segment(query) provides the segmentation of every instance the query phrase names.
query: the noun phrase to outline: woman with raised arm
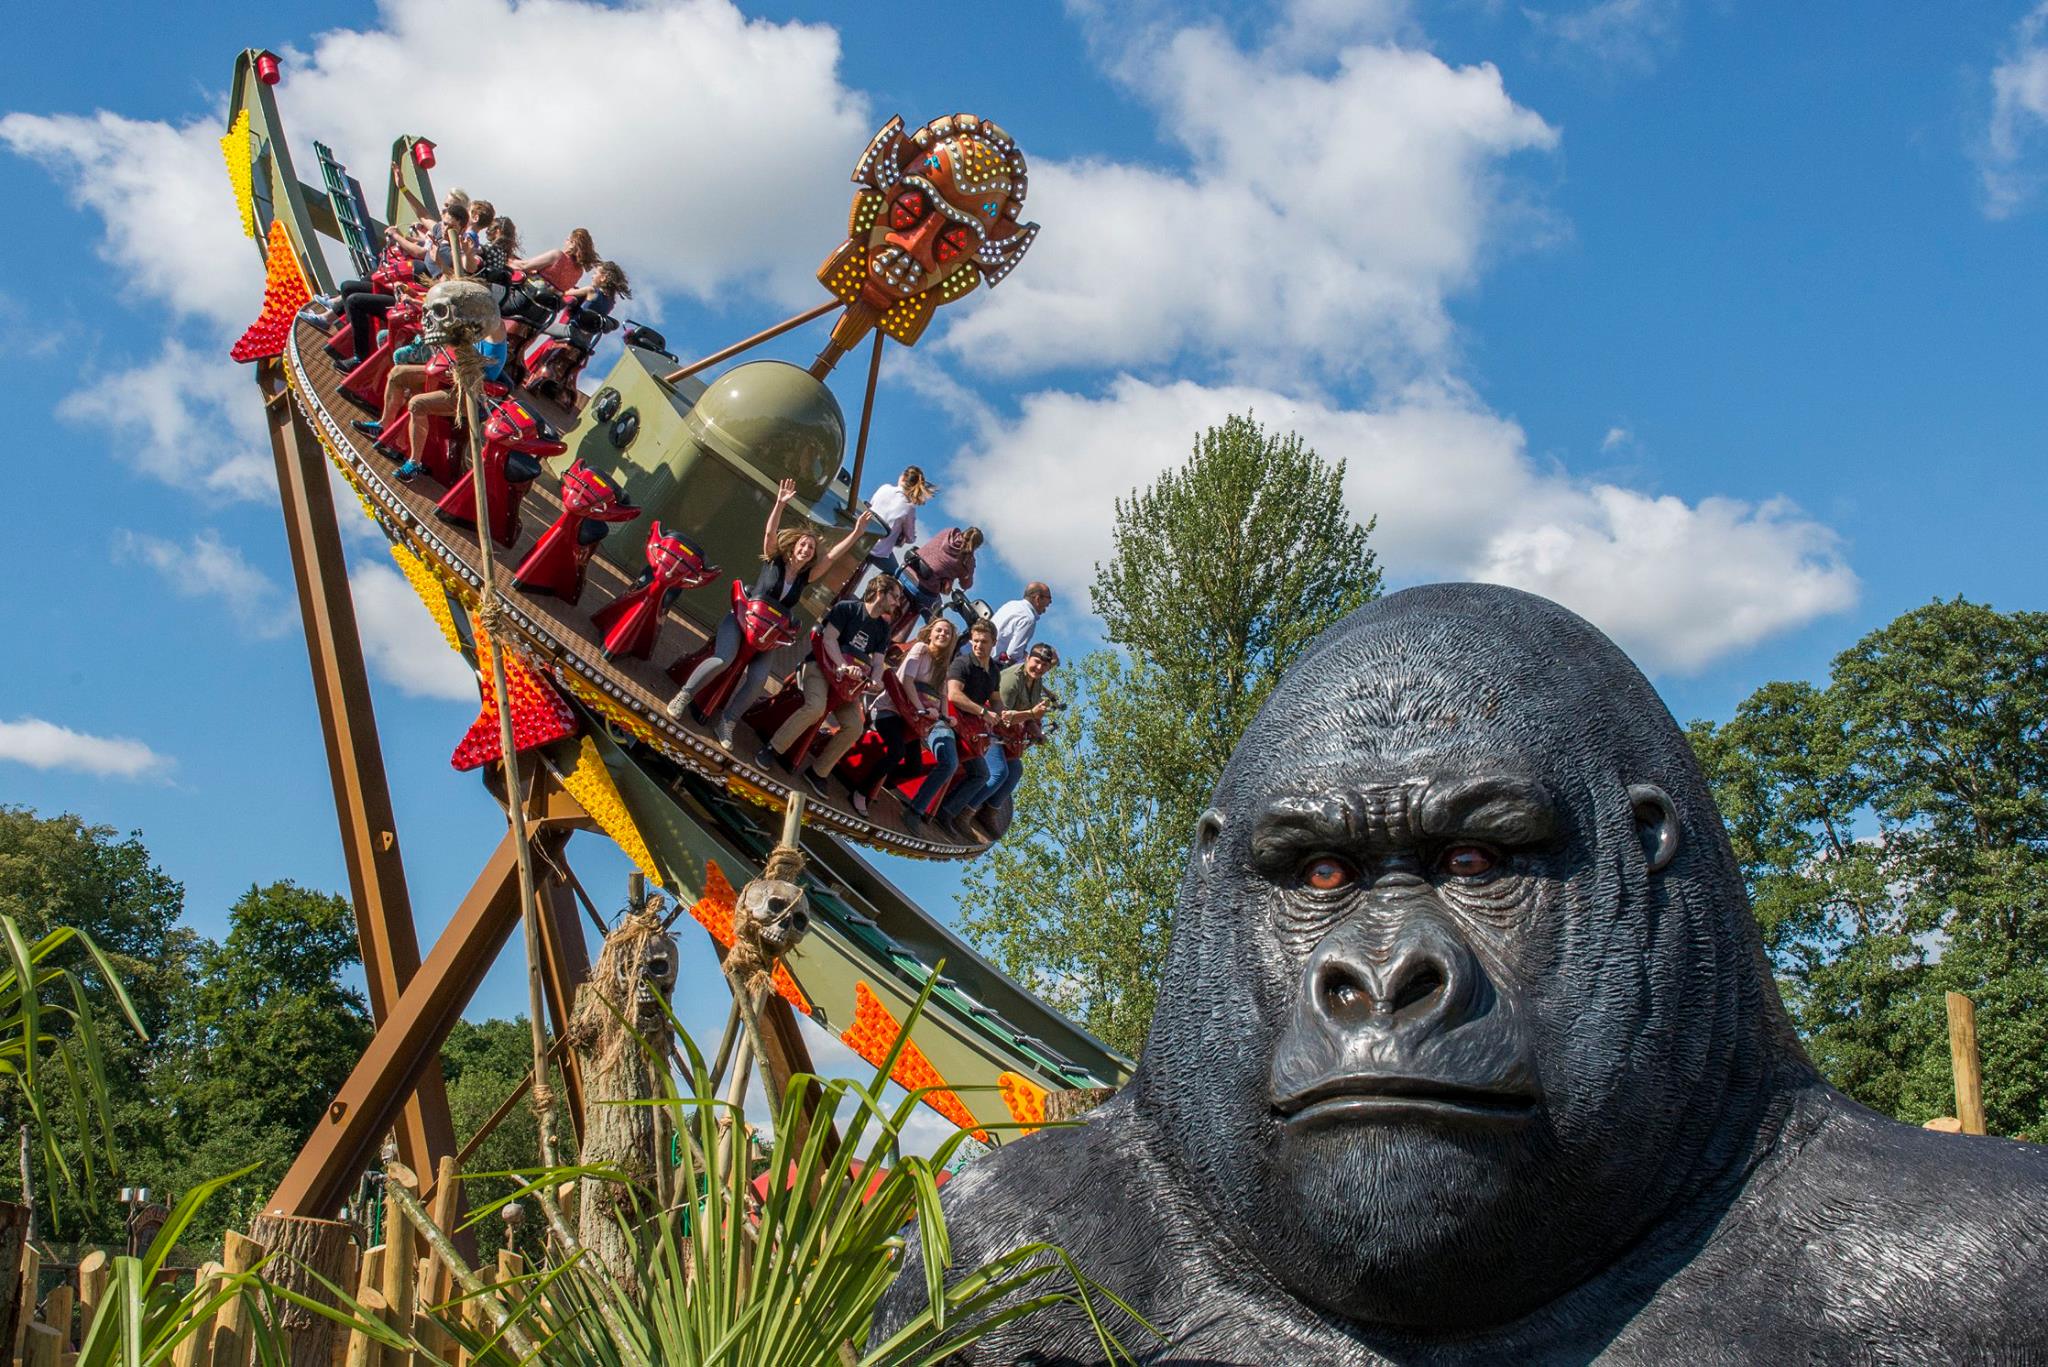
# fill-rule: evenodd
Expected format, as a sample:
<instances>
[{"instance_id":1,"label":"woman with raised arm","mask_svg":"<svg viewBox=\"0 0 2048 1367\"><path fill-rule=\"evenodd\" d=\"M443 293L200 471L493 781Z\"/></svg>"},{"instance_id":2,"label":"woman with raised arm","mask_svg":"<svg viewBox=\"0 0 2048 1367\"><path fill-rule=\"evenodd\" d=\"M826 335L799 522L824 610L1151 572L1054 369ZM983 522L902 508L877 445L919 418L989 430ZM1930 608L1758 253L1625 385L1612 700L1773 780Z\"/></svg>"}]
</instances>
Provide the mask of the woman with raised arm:
<instances>
[{"instance_id":1,"label":"woman with raised arm","mask_svg":"<svg viewBox=\"0 0 2048 1367\"><path fill-rule=\"evenodd\" d=\"M845 537L820 558L818 536L808 528L782 528L783 510L796 494L795 480L782 480L764 527L761 568L748 599L769 604L788 616L815 574L827 573L856 543L871 517L865 509ZM739 608L721 620L709 654L702 659L667 706L668 715L680 721L697 691L739 654L743 630ZM715 733L721 746L731 749L736 723L757 697L771 663L769 653L755 654L716 722Z\"/></svg>"}]
</instances>

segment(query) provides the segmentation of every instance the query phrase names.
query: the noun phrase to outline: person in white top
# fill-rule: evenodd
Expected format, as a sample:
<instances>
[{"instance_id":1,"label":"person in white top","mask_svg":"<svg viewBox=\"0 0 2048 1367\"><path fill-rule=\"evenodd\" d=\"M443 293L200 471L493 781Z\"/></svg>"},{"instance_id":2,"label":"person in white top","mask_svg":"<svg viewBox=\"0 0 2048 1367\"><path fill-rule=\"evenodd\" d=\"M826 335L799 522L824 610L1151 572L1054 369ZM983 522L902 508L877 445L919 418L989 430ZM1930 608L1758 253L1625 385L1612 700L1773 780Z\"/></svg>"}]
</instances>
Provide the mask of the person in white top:
<instances>
[{"instance_id":1,"label":"person in white top","mask_svg":"<svg viewBox=\"0 0 2048 1367\"><path fill-rule=\"evenodd\" d=\"M997 635L994 657L1000 662L1015 663L1023 658L1031 645L1038 619L1051 607L1052 595L1049 586L1042 582L1034 581L1027 585L1021 598L1006 603L996 610L993 620Z\"/></svg>"},{"instance_id":2,"label":"person in white top","mask_svg":"<svg viewBox=\"0 0 2048 1367\"><path fill-rule=\"evenodd\" d=\"M927 481L919 466L907 466L896 483L879 487L869 499L869 506L884 529L883 534L869 550L867 558L869 569L862 581L876 573L894 576L898 567L894 552L901 546L916 544L916 509L931 499L938 489Z\"/></svg>"}]
</instances>

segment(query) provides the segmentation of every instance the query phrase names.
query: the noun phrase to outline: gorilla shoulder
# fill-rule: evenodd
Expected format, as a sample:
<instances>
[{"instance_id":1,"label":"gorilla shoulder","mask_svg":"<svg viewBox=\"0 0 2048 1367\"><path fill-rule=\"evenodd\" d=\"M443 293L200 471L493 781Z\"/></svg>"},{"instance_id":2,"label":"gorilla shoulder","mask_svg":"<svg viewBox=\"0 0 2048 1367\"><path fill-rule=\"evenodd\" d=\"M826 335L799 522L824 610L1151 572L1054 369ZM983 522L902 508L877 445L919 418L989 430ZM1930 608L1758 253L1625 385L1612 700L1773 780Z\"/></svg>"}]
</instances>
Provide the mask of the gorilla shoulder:
<instances>
[{"instance_id":1,"label":"gorilla shoulder","mask_svg":"<svg viewBox=\"0 0 2048 1367\"><path fill-rule=\"evenodd\" d=\"M1729 1291L1746 1283L1754 1295L1847 1338L1934 1360L1967 1348L2001 1361L2017 1350L2048 1355L2048 1148L2012 1141L1939 1134L1891 1121L1830 1090L1821 1088L1826 1119L1786 1145L1757 1175L1710 1245L1698 1271L1716 1281L1716 1263Z\"/></svg>"},{"instance_id":2,"label":"gorilla shoulder","mask_svg":"<svg viewBox=\"0 0 2048 1367\"><path fill-rule=\"evenodd\" d=\"M1151 1165L1149 1156L1125 1134L1127 1101L1117 1097L1077 1126L1049 1128L1013 1141L953 1177L940 1192L954 1261L952 1278L1033 1242L1060 1246L1086 1275L1128 1298L1147 1299L1166 1270L1141 1254L1160 1247L1160 1240L1133 1237L1149 1212L1126 1196L1152 1184L1135 1179L1134 1168ZM984 1340L958 1362L1015 1362L1026 1351L1034 1362L1095 1361L1097 1336L1081 1311L1058 1308L1028 1318L1007 1332ZM903 1270L884 1297L877 1318L874 1342L893 1332L923 1308L926 1295L922 1252L913 1228L907 1236Z\"/></svg>"}]
</instances>

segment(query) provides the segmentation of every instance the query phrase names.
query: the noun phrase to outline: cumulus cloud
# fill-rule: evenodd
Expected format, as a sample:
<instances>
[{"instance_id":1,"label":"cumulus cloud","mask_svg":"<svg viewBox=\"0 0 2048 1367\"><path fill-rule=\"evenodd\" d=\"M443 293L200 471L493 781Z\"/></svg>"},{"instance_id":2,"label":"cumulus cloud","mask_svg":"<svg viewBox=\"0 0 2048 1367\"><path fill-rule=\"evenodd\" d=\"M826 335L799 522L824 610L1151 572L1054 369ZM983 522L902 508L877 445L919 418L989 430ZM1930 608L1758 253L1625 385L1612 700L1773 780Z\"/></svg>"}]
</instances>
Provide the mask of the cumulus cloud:
<instances>
[{"instance_id":1,"label":"cumulus cloud","mask_svg":"<svg viewBox=\"0 0 2048 1367\"><path fill-rule=\"evenodd\" d=\"M549 246L574 225L590 226L601 250L651 287L708 296L737 282L808 300L810 274L843 223L850 167L876 122L863 98L838 79L838 33L826 25L751 20L725 0L682 0L617 7L586 0L448 0L381 7L376 26L324 32L304 52L288 48L280 101L304 178L312 139L330 144L362 181L373 212L382 213L389 146L404 131L431 136L439 148L435 182L490 199L520 223L530 250ZM0 118L0 142L43 163L105 226L100 251L140 294L229 328L247 323L260 301L260 261L238 228L217 141L222 131L218 115L185 123L16 113ZM598 86L558 107L534 99L536 83L576 83L599 72Z\"/></svg>"},{"instance_id":2,"label":"cumulus cloud","mask_svg":"<svg viewBox=\"0 0 2048 1367\"><path fill-rule=\"evenodd\" d=\"M476 675L461 655L449 649L439 630L406 581L394 569L371 563L351 571L349 578L359 630L369 669L410 696L478 704L480 696Z\"/></svg>"},{"instance_id":3,"label":"cumulus cloud","mask_svg":"<svg viewBox=\"0 0 2048 1367\"><path fill-rule=\"evenodd\" d=\"M1654 68L1676 44L1682 11L1680 0L1598 0L1594 3L1567 10L1524 10L1532 25L1562 53L1585 58L1605 67L1630 74L1646 74Z\"/></svg>"},{"instance_id":4,"label":"cumulus cloud","mask_svg":"<svg viewBox=\"0 0 2048 1367\"><path fill-rule=\"evenodd\" d=\"M169 771L172 762L139 740L88 734L35 717L25 717L0 722L0 761L10 761L43 770L64 770L96 776L135 779L156 776Z\"/></svg>"},{"instance_id":5,"label":"cumulus cloud","mask_svg":"<svg viewBox=\"0 0 2048 1367\"><path fill-rule=\"evenodd\" d=\"M1607 630L1650 667L1682 672L1853 603L1859 586L1832 533L1777 499L1758 504L1714 497L1695 504L1582 481L1531 460L1520 426L1486 411L1457 389L1415 386L1374 407L1348 408L1256 387L1148 382L1125 374L1095 398L1049 390L1026 396L1015 419L991 418L955 459L950 505L988 530L992 548L1019 573L1047 579L1068 602L1085 603L1093 566L1112 552L1113 500L1187 458L1197 432L1232 413L1249 411L1269 427L1296 430L1327 459L1346 461L1345 498L1355 517L1378 517L1374 546L1397 579L1466 578L1511 584L1556 598Z\"/></svg>"},{"instance_id":6,"label":"cumulus cloud","mask_svg":"<svg viewBox=\"0 0 2048 1367\"><path fill-rule=\"evenodd\" d=\"M302 178L312 176L310 142L327 142L360 178L374 213L382 213L390 141L402 131L432 136L439 148L438 187L462 186L518 220L530 252L552 245L572 226L589 226L601 251L628 267L646 309L665 291L707 298L734 290L808 302L818 290L810 275L843 226L850 167L879 119L838 79L839 35L828 25L750 20L726 0L675 0L618 7L589 0L452 0L380 7L375 25L320 34L306 51L288 49L280 101ZM110 374L61 403L65 417L106 423L122 452L145 472L179 486L260 497L272 482L253 403L245 371L223 353L261 305L261 258L240 231L219 146L223 118L212 112L182 122L16 112L0 117L0 145L47 168L76 205L100 219L98 250L132 300L194 325L205 345L169 341L155 362ZM576 82L597 71L601 87L558 108L534 100L535 82ZM461 53L461 70L480 79L452 79L447 54Z\"/></svg>"},{"instance_id":7,"label":"cumulus cloud","mask_svg":"<svg viewBox=\"0 0 2048 1367\"><path fill-rule=\"evenodd\" d=\"M1992 113L1980 158L1986 213L1995 219L2010 216L2030 201L2039 188L2042 173L2028 160L2037 148L2044 125L2048 125L2048 3L2042 3L2021 20L2004 59L1991 72Z\"/></svg>"},{"instance_id":8,"label":"cumulus cloud","mask_svg":"<svg viewBox=\"0 0 2048 1367\"><path fill-rule=\"evenodd\" d=\"M1402 375L1446 359L1453 339L1445 298L1470 282L1507 216L1503 164L1516 153L1554 148L1558 135L1540 116L1514 103L1492 65L1451 66L1427 50L1364 42L1341 50L1323 75L1272 51L1247 52L1213 28L1193 28L1142 44L1117 67L1187 159L1184 168L1090 159L1033 163L1030 208L1048 226L1024 268L955 321L942 344L977 365L1012 374L1083 365L1127 367L1214 360L1234 375L1270 379L1281 373Z\"/></svg>"},{"instance_id":9,"label":"cumulus cloud","mask_svg":"<svg viewBox=\"0 0 2048 1367\"><path fill-rule=\"evenodd\" d=\"M281 636L295 617L273 580L212 529L203 529L181 542L128 530L117 533L114 546L118 557L148 565L180 596L198 599L216 599L224 604L244 632L261 637Z\"/></svg>"},{"instance_id":10,"label":"cumulus cloud","mask_svg":"<svg viewBox=\"0 0 2048 1367\"><path fill-rule=\"evenodd\" d=\"M248 369L170 338L155 358L138 366L106 370L99 379L61 398L55 413L66 422L98 430L110 440L119 457L137 469L174 486L229 499L270 498L275 488L275 466L267 451L261 406Z\"/></svg>"}]
</instances>

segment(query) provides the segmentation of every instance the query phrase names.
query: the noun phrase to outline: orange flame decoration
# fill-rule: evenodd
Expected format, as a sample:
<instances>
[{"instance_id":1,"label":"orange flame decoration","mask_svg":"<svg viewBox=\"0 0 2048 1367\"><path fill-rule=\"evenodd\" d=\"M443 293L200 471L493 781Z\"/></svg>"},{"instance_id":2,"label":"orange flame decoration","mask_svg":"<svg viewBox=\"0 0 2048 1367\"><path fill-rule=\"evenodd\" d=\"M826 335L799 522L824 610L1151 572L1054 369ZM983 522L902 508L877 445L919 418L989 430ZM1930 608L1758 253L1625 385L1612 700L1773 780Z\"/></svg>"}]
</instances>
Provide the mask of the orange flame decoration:
<instances>
[{"instance_id":1,"label":"orange flame decoration","mask_svg":"<svg viewBox=\"0 0 2048 1367\"><path fill-rule=\"evenodd\" d=\"M1047 1090L1016 1073L1005 1071L998 1076L1000 1092L1013 1120L1028 1127L1023 1133L1028 1133L1044 1125Z\"/></svg>"},{"instance_id":2,"label":"orange flame decoration","mask_svg":"<svg viewBox=\"0 0 2048 1367\"><path fill-rule=\"evenodd\" d=\"M737 913L737 894L715 860L707 860L703 891L690 910L691 916L706 929L721 948L729 950L735 942L734 924ZM812 1005L785 966L778 962L773 969L772 981L777 991L794 1009L807 1016L813 1013Z\"/></svg>"},{"instance_id":3,"label":"orange flame decoration","mask_svg":"<svg viewBox=\"0 0 2048 1367\"><path fill-rule=\"evenodd\" d=\"M962 1130L968 1130L976 1140L986 1143L989 1138L955 1093L945 1087L945 1081L914 1042L906 1041L891 1074L891 1079L907 1090L930 1087L940 1089L925 1093L922 1100ZM879 1066L902 1031L899 1023L864 982L856 982L856 1014L852 1026L841 1034L842 1041L862 1058Z\"/></svg>"},{"instance_id":4,"label":"orange flame decoration","mask_svg":"<svg viewBox=\"0 0 2048 1367\"><path fill-rule=\"evenodd\" d=\"M311 296L282 218L273 220L268 237L264 303L262 311L231 350L231 359L240 364L281 355L297 314L310 300Z\"/></svg>"},{"instance_id":5,"label":"orange flame decoration","mask_svg":"<svg viewBox=\"0 0 2048 1367\"><path fill-rule=\"evenodd\" d=\"M514 752L521 753L577 733L577 718L564 700L515 651L503 651L508 697L513 711ZM451 766L465 772L502 758L501 732L494 687L487 669L478 670L482 704L479 716L451 756ZM487 658L487 640L479 630L476 641L480 661Z\"/></svg>"}]
</instances>

